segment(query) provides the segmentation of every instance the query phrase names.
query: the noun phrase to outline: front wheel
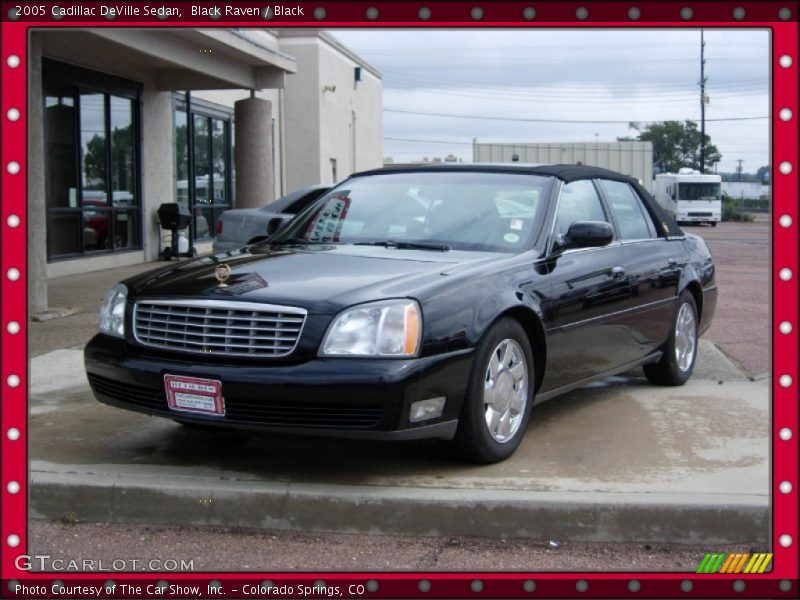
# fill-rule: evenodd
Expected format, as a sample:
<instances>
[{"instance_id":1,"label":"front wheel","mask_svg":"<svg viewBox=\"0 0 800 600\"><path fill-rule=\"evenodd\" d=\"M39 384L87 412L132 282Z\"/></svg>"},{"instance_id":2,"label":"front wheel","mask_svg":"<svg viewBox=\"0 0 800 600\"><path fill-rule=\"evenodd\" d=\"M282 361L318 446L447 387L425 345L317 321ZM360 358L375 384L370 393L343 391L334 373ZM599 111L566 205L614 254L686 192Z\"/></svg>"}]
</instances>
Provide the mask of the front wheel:
<instances>
[{"instance_id":1,"label":"front wheel","mask_svg":"<svg viewBox=\"0 0 800 600\"><path fill-rule=\"evenodd\" d=\"M518 322L512 319L504 318L495 323L483 337L477 349L455 439L462 456L470 461L485 464L498 462L509 457L518 447L525 432L532 404L534 384L533 354L526 333Z\"/></svg>"},{"instance_id":2,"label":"front wheel","mask_svg":"<svg viewBox=\"0 0 800 600\"><path fill-rule=\"evenodd\" d=\"M668 340L665 345L662 357L658 362L650 364L644 366L644 372L649 382L656 385L669 386L681 386L690 378L695 364L698 346L697 327L697 310L694 298L688 290L684 290L679 297L679 301Z\"/></svg>"}]
</instances>

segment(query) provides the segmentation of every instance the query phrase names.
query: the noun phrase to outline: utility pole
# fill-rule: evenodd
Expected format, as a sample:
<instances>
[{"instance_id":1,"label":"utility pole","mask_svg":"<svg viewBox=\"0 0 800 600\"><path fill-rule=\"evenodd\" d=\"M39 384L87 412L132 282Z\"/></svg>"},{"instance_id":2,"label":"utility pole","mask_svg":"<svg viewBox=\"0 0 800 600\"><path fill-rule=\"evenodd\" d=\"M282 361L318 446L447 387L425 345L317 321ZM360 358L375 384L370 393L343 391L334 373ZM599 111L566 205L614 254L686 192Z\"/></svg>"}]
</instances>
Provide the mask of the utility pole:
<instances>
[{"instance_id":1,"label":"utility pole","mask_svg":"<svg viewBox=\"0 0 800 600\"><path fill-rule=\"evenodd\" d=\"M705 106L706 102L705 89L706 77L705 79L704 38L704 32L701 28L700 69L700 79L701 123L700 158L700 172L705 174Z\"/></svg>"},{"instance_id":2,"label":"utility pole","mask_svg":"<svg viewBox=\"0 0 800 600\"><path fill-rule=\"evenodd\" d=\"M743 159L738 159L737 161L739 164L737 168L738 177L737 178L738 181L741 181L742 179L743 166L742 165L744 161Z\"/></svg>"}]
</instances>

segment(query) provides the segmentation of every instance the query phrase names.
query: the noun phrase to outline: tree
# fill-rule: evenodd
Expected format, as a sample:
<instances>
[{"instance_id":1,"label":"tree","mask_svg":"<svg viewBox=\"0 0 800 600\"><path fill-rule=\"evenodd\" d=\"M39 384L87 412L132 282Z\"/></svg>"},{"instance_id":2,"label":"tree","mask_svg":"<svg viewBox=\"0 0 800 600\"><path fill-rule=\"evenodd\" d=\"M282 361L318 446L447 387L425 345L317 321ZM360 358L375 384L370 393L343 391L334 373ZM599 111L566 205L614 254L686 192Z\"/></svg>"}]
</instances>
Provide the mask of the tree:
<instances>
[{"instance_id":1,"label":"tree","mask_svg":"<svg viewBox=\"0 0 800 600\"><path fill-rule=\"evenodd\" d=\"M668 121L648 124L644 127L642 123L632 122L628 125L639 133L635 141L650 141L653 145L653 157L654 171L658 173L677 172L681 168L686 167L701 170L700 161L701 134L695 121L687 120L685 122L675 121ZM711 171L715 162L721 161L721 155L716 147L711 143L710 136L705 134L705 172ZM631 141L631 137L618 138L619 141Z\"/></svg>"},{"instance_id":2,"label":"tree","mask_svg":"<svg viewBox=\"0 0 800 600\"><path fill-rule=\"evenodd\" d=\"M756 173L756 177L759 182L764 183L769 183L771 178L771 170L769 165L766 165L759 168Z\"/></svg>"}]
</instances>

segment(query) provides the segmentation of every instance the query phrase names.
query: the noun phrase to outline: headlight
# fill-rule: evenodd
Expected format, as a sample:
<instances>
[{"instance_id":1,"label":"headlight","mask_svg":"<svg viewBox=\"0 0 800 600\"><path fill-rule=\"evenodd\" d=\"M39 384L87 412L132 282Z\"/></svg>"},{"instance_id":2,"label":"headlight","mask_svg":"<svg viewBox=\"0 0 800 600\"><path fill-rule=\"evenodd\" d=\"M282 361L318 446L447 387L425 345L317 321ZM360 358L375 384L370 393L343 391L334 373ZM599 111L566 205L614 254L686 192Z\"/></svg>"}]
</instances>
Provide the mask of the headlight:
<instances>
[{"instance_id":1,"label":"headlight","mask_svg":"<svg viewBox=\"0 0 800 600\"><path fill-rule=\"evenodd\" d=\"M99 328L100 332L119 337L124 337L125 332L124 329L125 308L127 299L127 288L122 284L116 284L106 295L101 306Z\"/></svg>"},{"instance_id":2,"label":"headlight","mask_svg":"<svg viewBox=\"0 0 800 600\"><path fill-rule=\"evenodd\" d=\"M364 356L387 357L413 357L418 351L421 335L421 313L418 305L414 300L398 299L361 305L347 310L338 315L330 327L323 341L320 354L324 356Z\"/></svg>"}]
</instances>

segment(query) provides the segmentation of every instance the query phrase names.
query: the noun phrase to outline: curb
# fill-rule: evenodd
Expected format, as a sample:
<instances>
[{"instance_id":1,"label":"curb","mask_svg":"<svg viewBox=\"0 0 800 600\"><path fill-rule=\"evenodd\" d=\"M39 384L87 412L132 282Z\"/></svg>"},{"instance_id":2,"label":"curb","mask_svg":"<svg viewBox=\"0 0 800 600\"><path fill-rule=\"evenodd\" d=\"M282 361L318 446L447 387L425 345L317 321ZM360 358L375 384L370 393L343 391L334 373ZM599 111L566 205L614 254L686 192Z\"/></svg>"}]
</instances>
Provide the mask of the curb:
<instances>
[{"instance_id":1,"label":"curb","mask_svg":"<svg viewBox=\"0 0 800 600\"><path fill-rule=\"evenodd\" d=\"M73 469L61 471L31 470L30 514L32 518L97 522L125 522L174 525L222 525L229 527L316 532L359 533L422 536L468 536L604 542L666 542L692 544L754 543L767 544L770 518L768 497L701 494L615 493L569 493L502 490L465 490L371 486L346 486L226 480L216 478L139 476L127 474L110 477L105 473L77 472Z\"/></svg>"}]
</instances>

